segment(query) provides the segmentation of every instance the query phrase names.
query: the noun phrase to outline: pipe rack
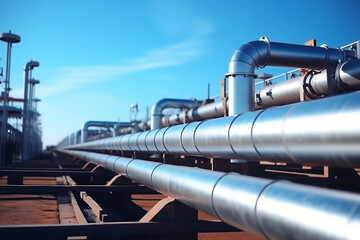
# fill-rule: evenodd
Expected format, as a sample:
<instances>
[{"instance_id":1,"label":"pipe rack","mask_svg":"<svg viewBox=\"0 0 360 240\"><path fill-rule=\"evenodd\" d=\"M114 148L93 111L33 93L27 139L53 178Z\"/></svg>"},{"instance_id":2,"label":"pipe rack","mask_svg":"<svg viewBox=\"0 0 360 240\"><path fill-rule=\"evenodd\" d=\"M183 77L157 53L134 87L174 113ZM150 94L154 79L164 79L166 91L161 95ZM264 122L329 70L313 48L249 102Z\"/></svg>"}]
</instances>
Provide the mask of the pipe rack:
<instances>
[{"instance_id":1,"label":"pipe rack","mask_svg":"<svg viewBox=\"0 0 360 240\"><path fill-rule=\"evenodd\" d=\"M130 151L163 154L175 154L238 159L253 161L266 160L276 162L284 162L302 164L324 165L346 167L360 167L360 124L360 105L355 103L360 103L360 91L321 99L265 109L233 116L174 126L110 138L64 147L65 149Z\"/></svg>"},{"instance_id":2,"label":"pipe rack","mask_svg":"<svg viewBox=\"0 0 360 240\"><path fill-rule=\"evenodd\" d=\"M300 185L287 181L271 180L246 176L235 173L225 173L189 167L171 165L137 159L132 159L110 155L82 151L66 150L58 150L63 153L80 158L118 173L159 192L176 199L189 206L214 216L231 225L240 229L249 231L263 236L267 239L356 239L360 234L360 196L355 194Z\"/></svg>"}]
</instances>

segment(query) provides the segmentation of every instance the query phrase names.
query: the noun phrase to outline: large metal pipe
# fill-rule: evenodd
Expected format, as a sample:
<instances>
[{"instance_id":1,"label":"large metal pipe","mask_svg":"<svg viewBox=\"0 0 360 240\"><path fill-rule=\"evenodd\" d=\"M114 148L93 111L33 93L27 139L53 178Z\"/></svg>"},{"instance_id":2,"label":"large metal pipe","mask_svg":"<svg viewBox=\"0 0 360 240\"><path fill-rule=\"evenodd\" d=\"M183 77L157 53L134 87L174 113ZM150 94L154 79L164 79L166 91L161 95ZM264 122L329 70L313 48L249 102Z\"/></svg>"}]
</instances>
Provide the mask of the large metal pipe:
<instances>
[{"instance_id":1,"label":"large metal pipe","mask_svg":"<svg viewBox=\"0 0 360 240\"><path fill-rule=\"evenodd\" d=\"M271 42L266 38L262 38L261 40L247 43L238 48L233 55L229 65L229 72L227 75L229 78L229 115L235 115L254 110L254 79L255 75L254 73L256 68L262 68L268 65L273 66L294 67L321 70L331 67L335 68L339 61L346 58L345 54L342 50L323 47L312 47L301 45L290 44Z\"/></svg>"},{"instance_id":2,"label":"large metal pipe","mask_svg":"<svg viewBox=\"0 0 360 240\"><path fill-rule=\"evenodd\" d=\"M220 219L225 222L240 229L250 231L269 239L358 239L360 232L360 196L355 194L295 184L288 181L270 180L241 175L236 173L226 173L188 167L170 165L136 159L132 159L89 152L61 150L61 152L83 159L125 176L135 181L166 195L176 199L191 207L205 212Z\"/></svg>"},{"instance_id":3,"label":"large metal pipe","mask_svg":"<svg viewBox=\"0 0 360 240\"><path fill-rule=\"evenodd\" d=\"M272 85L267 86L255 93L256 100L255 109L259 109L277 105L281 105L299 102L300 100L301 89L304 89L304 84L308 85L305 90L307 91L312 90L307 93L313 96L313 97L326 95L328 91L328 72L325 70L320 73L308 74L288 80ZM330 77L334 83L334 92L343 92L359 90L360 88L360 59L352 59L338 64L336 73L334 77L330 76Z\"/></svg>"},{"instance_id":4,"label":"large metal pipe","mask_svg":"<svg viewBox=\"0 0 360 240\"><path fill-rule=\"evenodd\" d=\"M114 128L117 123L118 125L118 122L106 121L89 121L85 123L82 129L82 141L83 143L87 142L87 138L88 128L91 127L101 127L110 128Z\"/></svg>"},{"instance_id":5,"label":"large metal pipe","mask_svg":"<svg viewBox=\"0 0 360 240\"><path fill-rule=\"evenodd\" d=\"M174 99L164 98L159 101L155 104L153 106L151 112L151 129L158 129L162 127L162 116L163 118L162 111L166 108L190 109L195 107L201 105L201 102L196 100L178 99Z\"/></svg>"},{"instance_id":6,"label":"large metal pipe","mask_svg":"<svg viewBox=\"0 0 360 240\"><path fill-rule=\"evenodd\" d=\"M351 60L341 63L338 66L336 75L337 85L340 89L344 91L348 91L351 89L359 89L360 87L360 59L351 59Z\"/></svg>"},{"instance_id":7,"label":"large metal pipe","mask_svg":"<svg viewBox=\"0 0 360 240\"><path fill-rule=\"evenodd\" d=\"M354 104L360 102L360 91L311 101L260 110L239 115L207 120L202 122L197 122L149 131L135 135L127 135L106 140L98 140L93 142L66 147L70 149L93 149L101 150L107 144L109 150L138 151L153 153L160 153L190 155L250 160L256 161L267 160L275 162L284 162L300 164L327 165L345 167L360 167L360 124L360 104Z\"/></svg>"}]
</instances>

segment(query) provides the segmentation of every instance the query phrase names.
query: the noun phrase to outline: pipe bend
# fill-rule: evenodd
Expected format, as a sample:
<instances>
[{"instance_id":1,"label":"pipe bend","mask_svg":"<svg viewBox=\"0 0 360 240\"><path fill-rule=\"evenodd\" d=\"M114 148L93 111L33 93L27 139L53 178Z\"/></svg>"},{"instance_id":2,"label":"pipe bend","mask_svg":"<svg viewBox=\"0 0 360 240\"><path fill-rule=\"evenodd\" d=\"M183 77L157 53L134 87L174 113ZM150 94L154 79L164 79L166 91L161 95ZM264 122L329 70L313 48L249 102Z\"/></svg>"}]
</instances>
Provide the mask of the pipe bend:
<instances>
[{"instance_id":1,"label":"pipe bend","mask_svg":"<svg viewBox=\"0 0 360 240\"><path fill-rule=\"evenodd\" d=\"M159 128L163 127L162 126L162 111L166 108L184 108L189 109L201 105L201 102L196 100L180 99L175 99L165 98L160 100L155 104L153 106L151 112L151 130Z\"/></svg>"},{"instance_id":2,"label":"pipe bend","mask_svg":"<svg viewBox=\"0 0 360 240\"><path fill-rule=\"evenodd\" d=\"M32 60L27 63L26 64L24 67L24 70L27 71L33 69L35 67L41 66L39 65L41 64L37 61L34 61Z\"/></svg>"},{"instance_id":3,"label":"pipe bend","mask_svg":"<svg viewBox=\"0 0 360 240\"><path fill-rule=\"evenodd\" d=\"M234 53L230 62L229 70L229 74L244 73L253 74L256 67L265 67L270 54L270 49L269 42L264 40L259 40L257 41L253 41L246 43L238 48ZM245 66L244 70L244 63L250 66ZM247 68L248 72L244 71Z\"/></svg>"},{"instance_id":4,"label":"pipe bend","mask_svg":"<svg viewBox=\"0 0 360 240\"><path fill-rule=\"evenodd\" d=\"M151 115L162 115L162 110L165 108L191 108L197 106L201 104L201 102L196 100L181 99L177 99L165 98L160 100L155 104L153 105Z\"/></svg>"}]
</instances>

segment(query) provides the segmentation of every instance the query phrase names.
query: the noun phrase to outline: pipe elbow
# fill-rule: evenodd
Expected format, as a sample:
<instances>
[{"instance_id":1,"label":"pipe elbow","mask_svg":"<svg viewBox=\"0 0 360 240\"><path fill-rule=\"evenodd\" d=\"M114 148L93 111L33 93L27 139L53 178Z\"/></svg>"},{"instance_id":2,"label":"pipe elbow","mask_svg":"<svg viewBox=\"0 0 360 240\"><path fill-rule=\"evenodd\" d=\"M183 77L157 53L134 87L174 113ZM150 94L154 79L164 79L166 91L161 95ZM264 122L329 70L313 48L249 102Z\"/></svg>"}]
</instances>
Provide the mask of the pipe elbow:
<instances>
[{"instance_id":1,"label":"pipe elbow","mask_svg":"<svg viewBox=\"0 0 360 240\"><path fill-rule=\"evenodd\" d=\"M25 65L24 70L26 71L31 70L35 67L41 66L39 65L41 64L37 61L34 61L32 60L30 61Z\"/></svg>"},{"instance_id":2,"label":"pipe elbow","mask_svg":"<svg viewBox=\"0 0 360 240\"><path fill-rule=\"evenodd\" d=\"M160 100L153 105L151 112L151 116L161 115L162 113L162 111L166 106L169 102L174 102L172 101L176 99L174 99L164 98Z\"/></svg>"},{"instance_id":3,"label":"pipe elbow","mask_svg":"<svg viewBox=\"0 0 360 240\"><path fill-rule=\"evenodd\" d=\"M252 41L244 44L237 49L234 53L231 59L229 66L229 74L238 74L236 73L253 74L255 69L256 68L260 67L262 68L266 66L270 53L270 44L267 38L263 38L257 41Z\"/></svg>"},{"instance_id":4,"label":"pipe elbow","mask_svg":"<svg viewBox=\"0 0 360 240\"><path fill-rule=\"evenodd\" d=\"M201 102L196 100L179 99L175 99L165 98L160 100L155 104L153 106L151 112L151 129L155 129L163 127L162 126L162 118L161 120L162 115L162 111L166 108L183 108L190 109L198 106L201 105Z\"/></svg>"}]
</instances>

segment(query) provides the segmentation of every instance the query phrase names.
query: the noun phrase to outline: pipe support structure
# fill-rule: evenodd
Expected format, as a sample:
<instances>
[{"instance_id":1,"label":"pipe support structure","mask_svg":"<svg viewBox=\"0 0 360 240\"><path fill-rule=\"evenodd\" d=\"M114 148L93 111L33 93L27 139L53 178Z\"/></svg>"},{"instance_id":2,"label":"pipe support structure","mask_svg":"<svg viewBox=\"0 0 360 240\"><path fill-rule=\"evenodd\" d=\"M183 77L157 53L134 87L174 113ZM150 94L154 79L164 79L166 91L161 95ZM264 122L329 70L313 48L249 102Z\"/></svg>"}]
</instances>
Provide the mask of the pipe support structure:
<instances>
[{"instance_id":1,"label":"pipe support structure","mask_svg":"<svg viewBox=\"0 0 360 240\"><path fill-rule=\"evenodd\" d=\"M360 167L360 122L360 105L355 103L360 102L360 91L336 96L265 109L238 115L185 124L138 133L111 138L98 140L82 144L67 146L63 149L92 150L103 150L105 145L107 150L130 151L138 151L157 154L179 154L183 155L237 159L253 161L259 161L266 160L274 162L282 162L323 166Z\"/></svg>"},{"instance_id":2,"label":"pipe support structure","mask_svg":"<svg viewBox=\"0 0 360 240\"><path fill-rule=\"evenodd\" d=\"M271 42L266 38L262 38L261 40L249 42L238 48L233 55L229 65L229 73L225 75L229 78L229 115L235 115L254 110L254 85L255 69L267 66L277 66L288 67L307 68L321 71L328 68L335 68L340 61L344 60L348 57L346 52L342 50L324 47L313 47L302 45L289 44L283 43Z\"/></svg>"},{"instance_id":3,"label":"pipe support structure","mask_svg":"<svg viewBox=\"0 0 360 240\"><path fill-rule=\"evenodd\" d=\"M171 165L137 159L132 159L96 153L70 150L57 150L63 153L80 158L127 177L154 190L171 197L191 207L205 212L237 228L255 233L269 239L357 239L360 234L360 196L356 194L302 185L280 180L271 180L232 173L219 172L190 167Z\"/></svg>"}]
</instances>

